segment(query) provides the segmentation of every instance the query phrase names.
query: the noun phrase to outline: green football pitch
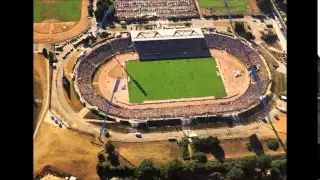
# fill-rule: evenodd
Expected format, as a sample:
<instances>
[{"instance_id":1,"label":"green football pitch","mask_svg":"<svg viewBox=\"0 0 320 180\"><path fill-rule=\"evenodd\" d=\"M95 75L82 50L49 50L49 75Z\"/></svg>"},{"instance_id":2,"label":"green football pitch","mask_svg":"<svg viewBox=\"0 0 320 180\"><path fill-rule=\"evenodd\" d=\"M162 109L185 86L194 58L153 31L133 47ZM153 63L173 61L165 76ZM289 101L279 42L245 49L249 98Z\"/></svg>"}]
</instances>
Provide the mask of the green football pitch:
<instances>
[{"instance_id":1,"label":"green football pitch","mask_svg":"<svg viewBox=\"0 0 320 180\"><path fill-rule=\"evenodd\" d=\"M221 77L218 77L217 72L216 61L212 58L179 59L175 60L140 61L138 60L130 61L126 62L126 68L128 72L128 79L130 79L128 84L130 103L138 103L149 100L160 100L184 98L213 96L218 97L223 97L227 95Z\"/></svg>"},{"instance_id":2,"label":"green football pitch","mask_svg":"<svg viewBox=\"0 0 320 180\"><path fill-rule=\"evenodd\" d=\"M217 14L227 14L227 10L224 5L225 0L199 0L199 4L200 8L214 8ZM230 8L230 14L239 14L243 13L247 11L248 4L248 0L228 0L229 10Z\"/></svg>"},{"instance_id":3,"label":"green football pitch","mask_svg":"<svg viewBox=\"0 0 320 180\"><path fill-rule=\"evenodd\" d=\"M81 12L81 0L33 0L34 2L34 21L35 23L39 23L47 19L56 19L63 22L72 21L78 21L80 20Z\"/></svg>"}]
</instances>

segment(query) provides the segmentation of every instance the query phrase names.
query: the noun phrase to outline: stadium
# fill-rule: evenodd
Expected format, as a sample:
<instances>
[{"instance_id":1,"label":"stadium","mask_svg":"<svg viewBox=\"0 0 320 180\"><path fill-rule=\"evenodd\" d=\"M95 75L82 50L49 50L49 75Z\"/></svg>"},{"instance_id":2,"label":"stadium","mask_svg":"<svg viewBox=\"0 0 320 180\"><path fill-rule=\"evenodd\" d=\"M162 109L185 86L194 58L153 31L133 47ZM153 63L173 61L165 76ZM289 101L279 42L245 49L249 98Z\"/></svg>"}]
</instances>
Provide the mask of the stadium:
<instances>
[{"instance_id":1,"label":"stadium","mask_svg":"<svg viewBox=\"0 0 320 180\"><path fill-rule=\"evenodd\" d=\"M179 29L139 31L132 31L99 43L83 54L79 56L74 68L74 87L81 103L92 111L101 115L108 114L108 120L136 122L158 122L162 124L171 124L175 122L181 123L181 119L195 119L199 122L215 121L224 119L233 122L237 122L263 109L261 98L266 98L267 102L271 97L269 90L272 82L270 72L264 60L249 42L237 38L215 33L203 33L200 28L191 28L189 29ZM252 70L256 72L259 82L253 76ZM110 102L110 109L107 108Z\"/></svg>"}]
</instances>

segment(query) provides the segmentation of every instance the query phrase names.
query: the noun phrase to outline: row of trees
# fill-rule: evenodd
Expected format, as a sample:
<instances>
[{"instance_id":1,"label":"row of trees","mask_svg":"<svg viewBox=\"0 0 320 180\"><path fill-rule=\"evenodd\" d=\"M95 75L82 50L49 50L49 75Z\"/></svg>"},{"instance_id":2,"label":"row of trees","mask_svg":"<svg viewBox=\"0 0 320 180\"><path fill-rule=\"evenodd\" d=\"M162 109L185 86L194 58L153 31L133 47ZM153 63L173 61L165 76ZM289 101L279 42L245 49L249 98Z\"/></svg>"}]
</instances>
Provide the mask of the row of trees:
<instances>
[{"instance_id":1,"label":"row of trees","mask_svg":"<svg viewBox=\"0 0 320 180\"><path fill-rule=\"evenodd\" d=\"M93 17L94 10L93 7L93 1L95 0L89 0L88 11L88 13L89 17Z\"/></svg>"},{"instance_id":2,"label":"row of trees","mask_svg":"<svg viewBox=\"0 0 320 180\"><path fill-rule=\"evenodd\" d=\"M248 40L254 39L255 38L253 34L251 34L253 33L249 31L247 27L246 29L246 24L242 21L235 21L233 24L234 29L237 34L242 37Z\"/></svg>"},{"instance_id":3,"label":"row of trees","mask_svg":"<svg viewBox=\"0 0 320 180\"><path fill-rule=\"evenodd\" d=\"M138 167L128 166L123 166L113 167L104 162L103 163L99 162L97 166L97 172L101 180L114 177L125 178L136 178L140 180L151 180L155 179L164 180L169 180L173 179L178 180L202 178L202 179L217 180L241 180L248 179L259 180L282 180L286 179L286 159L282 158L273 160L268 156L254 156L250 157L245 157L241 159L223 163L217 162L209 162L200 164L195 161L183 161L176 159L173 160L164 165L155 165L152 159L144 159ZM271 175L267 176L266 170L270 170Z\"/></svg>"},{"instance_id":4,"label":"row of trees","mask_svg":"<svg viewBox=\"0 0 320 180\"><path fill-rule=\"evenodd\" d=\"M55 59L54 53L50 51L49 51L45 48L43 48L42 53L43 56L47 59L49 59L49 64L52 65L54 63Z\"/></svg>"},{"instance_id":5,"label":"row of trees","mask_svg":"<svg viewBox=\"0 0 320 180\"><path fill-rule=\"evenodd\" d=\"M257 4L259 8L262 12L266 14L270 14L272 11L272 5L270 0L257 0Z\"/></svg>"},{"instance_id":6,"label":"row of trees","mask_svg":"<svg viewBox=\"0 0 320 180\"><path fill-rule=\"evenodd\" d=\"M105 14L108 10L111 5L113 5L114 2L111 0L98 0L96 4L96 11L94 13L95 17L97 22L101 22ZM110 17L114 15L114 13L113 11L110 15Z\"/></svg>"},{"instance_id":7,"label":"row of trees","mask_svg":"<svg viewBox=\"0 0 320 180\"><path fill-rule=\"evenodd\" d=\"M193 151L192 158L193 159L200 163L206 163L207 161L206 154L207 154L211 153L216 159L222 162L222 160L223 162L225 157L223 149L220 146L220 142L218 138L216 137L209 136L208 138L201 138L201 139L197 137L195 138L193 138L191 146Z\"/></svg>"}]
</instances>

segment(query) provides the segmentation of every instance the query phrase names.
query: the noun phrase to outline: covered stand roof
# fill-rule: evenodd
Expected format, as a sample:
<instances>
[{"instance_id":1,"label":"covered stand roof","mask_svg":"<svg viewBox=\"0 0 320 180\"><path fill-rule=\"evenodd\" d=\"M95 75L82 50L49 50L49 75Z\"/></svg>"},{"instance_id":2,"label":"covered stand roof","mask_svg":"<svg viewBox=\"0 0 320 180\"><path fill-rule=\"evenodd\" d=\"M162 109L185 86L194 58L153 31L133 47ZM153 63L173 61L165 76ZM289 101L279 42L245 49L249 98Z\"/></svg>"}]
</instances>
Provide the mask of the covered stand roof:
<instances>
[{"instance_id":1,"label":"covered stand roof","mask_svg":"<svg viewBox=\"0 0 320 180\"><path fill-rule=\"evenodd\" d=\"M132 31L130 32L131 36L133 42L137 41L141 41L160 40L181 39L201 38L204 38L204 36L200 28L190 28L186 29L170 29L154 30L136 31Z\"/></svg>"}]
</instances>

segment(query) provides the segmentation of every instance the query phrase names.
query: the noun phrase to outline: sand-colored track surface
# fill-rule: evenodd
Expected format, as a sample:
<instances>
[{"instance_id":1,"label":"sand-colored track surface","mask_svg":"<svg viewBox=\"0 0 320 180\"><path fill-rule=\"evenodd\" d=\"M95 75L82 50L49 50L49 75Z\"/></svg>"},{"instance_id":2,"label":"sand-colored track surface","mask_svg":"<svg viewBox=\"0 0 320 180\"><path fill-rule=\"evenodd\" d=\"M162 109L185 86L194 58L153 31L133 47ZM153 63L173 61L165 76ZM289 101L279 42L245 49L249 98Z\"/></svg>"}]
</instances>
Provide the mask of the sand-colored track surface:
<instances>
[{"instance_id":1,"label":"sand-colored track surface","mask_svg":"<svg viewBox=\"0 0 320 180\"><path fill-rule=\"evenodd\" d=\"M108 62L104 65L100 67L94 78L95 79L94 86L101 95L108 100L110 100L115 82L116 77L121 77L120 86L126 86L123 91L120 87L114 96L113 103L121 107L130 108L140 109L151 108L161 108L182 106L191 105L196 105L211 104L229 101L233 100L244 93L248 87L250 82L250 78L248 73L244 65L240 60L224 51L214 50L210 50L213 57L215 57L219 71L223 80L224 85L226 89L227 95L224 99L214 99L214 97L193 98L179 99L161 100L144 102L144 104L133 104L129 102L129 95L127 83L127 76L125 72L122 67L125 67L125 62L131 60L135 60L139 59L138 54L136 53L129 53L125 54L117 55L116 60L115 58ZM235 78L234 71L241 71L241 76Z\"/></svg>"},{"instance_id":2,"label":"sand-colored track surface","mask_svg":"<svg viewBox=\"0 0 320 180\"><path fill-rule=\"evenodd\" d=\"M88 7L88 0L82 0L81 11L81 17L79 21L75 22L66 22L46 21L42 23L34 23L34 31L33 33L34 43L49 43L61 41L72 38L73 37L77 35L83 31L87 28L90 22L87 18L88 14L87 5Z\"/></svg>"}]
</instances>

